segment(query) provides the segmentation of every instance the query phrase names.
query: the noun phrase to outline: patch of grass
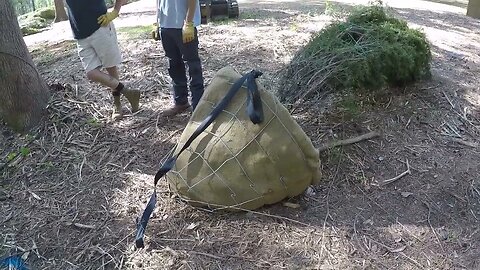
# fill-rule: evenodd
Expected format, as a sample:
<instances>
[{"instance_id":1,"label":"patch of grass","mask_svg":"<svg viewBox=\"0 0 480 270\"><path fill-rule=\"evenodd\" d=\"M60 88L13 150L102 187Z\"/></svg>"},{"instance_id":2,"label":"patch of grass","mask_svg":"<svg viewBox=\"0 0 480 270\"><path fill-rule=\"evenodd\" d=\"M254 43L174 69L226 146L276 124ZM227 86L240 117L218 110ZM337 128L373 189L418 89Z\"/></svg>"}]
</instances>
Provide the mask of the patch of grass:
<instances>
[{"instance_id":1,"label":"patch of grass","mask_svg":"<svg viewBox=\"0 0 480 270\"><path fill-rule=\"evenodd\" d=\"M17 157L18 153L16 152L11 152L7 155L6 160L8 162L10 162Z\"/></svg>"},{"instance_id":2,"label":"patch of grass","mask_svg":"<svg viewBox=\"0 0 480 270\"><path fill-rule=\"evenodd\" d=\"M344 118L349 119L353 119L361 114L361 110L362 108L359 100L354 95L350 94L347 93L339 102L337 106L341 111L344 114Z\"/></svg>"},{"instance_id":3,"label":"patch of grass","mask_svg":"<svg viewBox=\"0 0 480 270\"><path fill-rule=\"evenodd\" d=\"M27 147L21 147L20 150L20 154L24 157L28 156L30 153L30 149Z\"/></svg>"},{"instance_id":4,"label":"patch of grass","mask_svg":"<svg viewBox=\"0 0 480 270\"><path fill-rule=\"evenodd\" d=\"M151 35L151 31L154 30L152 25L144 25L140 26L136 26L122 27L118 28L118 30L119 38L126 39L149 39Z\"/></svg>"},{"instance_id":5,"label":"patch of grass","mask_svg":"<svg viewBox=\"0 0 480 270\"><path fill-rule=\"evenodd\" d=\"M258 19L258 13L246 11L244 11L240 13L239 18L240 19Z\"/></svg>"},{"instance_id":6,"label":"patch of grass","mask_svg":"<svg viewBox=\"0 0 480 270\"><path fill-rule=\"evenodd\" d=\"M299 25L297 23L293 22L290 26L291 27L289 27L291 31L297 32L299 28Z\"/></svg>"},{"instance_id":7,"label":"patch of grass","mask_svg":"<svg viewBox=\"0 0 480 270\"><path fill-rule=\"evenodd\" d=\"M229 16L220 16L215 18L214 18L209 21L210 24L215 25L227 25L236 20L237 19L232 19L227 17Z\"/></svg>"},{"instance_id":8,"label":"patch of grass","mask_svg":"<svg viewBox=\"0 0 480 270\"><path fill-rule=\"evenodd\" d=\"M343 152L342 147L335 147L330 149L326 152L328 155L328 160L330 164L337 164L341 161L343 154Z\"/></svg>"},{"instance_id":9,"label":"patch of grass","mask_svg":"<svg viewBox=\"0 0 480 270\"><path fill-rule=\"evenodd\" d=\"M95 118L91 118L87 120L86 123L91 126L93 127L97 127L101 126L101 122L97 121L99 120Z\"/></svg>"}]
</instances>

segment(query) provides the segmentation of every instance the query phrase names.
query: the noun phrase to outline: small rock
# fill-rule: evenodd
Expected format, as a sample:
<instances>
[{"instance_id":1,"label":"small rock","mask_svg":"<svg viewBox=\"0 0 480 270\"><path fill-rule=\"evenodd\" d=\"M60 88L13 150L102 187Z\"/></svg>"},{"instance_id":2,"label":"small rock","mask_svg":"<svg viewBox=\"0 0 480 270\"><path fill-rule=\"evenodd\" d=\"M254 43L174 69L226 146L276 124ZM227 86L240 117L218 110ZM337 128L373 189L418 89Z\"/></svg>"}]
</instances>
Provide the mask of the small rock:
<instances>
[{"instance_id":1,"label":"small rock","mask_svg":"<svg viewBox=\"0 0 480 270\"><path fill-rule=\"evenodd\" d=\"M310 186L306 189L305 194L307 196L315 196L316 194L315 190L311 187Z\"/></svg>"},{"instance_id":2,"label":"small rock","mask_svg":"<svg viewBox=\"0 0 480 270\"><path fill-rule=\"evenodd\" d=\"M364 221L363 224L368 224L373 226L374 222L370 219L368 219Z\"/></svg>"}]
</instances>

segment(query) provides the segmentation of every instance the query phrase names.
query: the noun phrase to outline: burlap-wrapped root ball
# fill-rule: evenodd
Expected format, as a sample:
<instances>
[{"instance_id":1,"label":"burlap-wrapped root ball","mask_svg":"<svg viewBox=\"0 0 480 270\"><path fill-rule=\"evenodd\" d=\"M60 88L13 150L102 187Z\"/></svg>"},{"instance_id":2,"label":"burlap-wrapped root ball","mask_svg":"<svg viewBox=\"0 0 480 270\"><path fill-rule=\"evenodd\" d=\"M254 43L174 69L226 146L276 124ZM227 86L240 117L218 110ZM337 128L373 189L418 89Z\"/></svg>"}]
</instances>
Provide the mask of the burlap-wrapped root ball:
<instances>
[{"instance_id":1,"label":"burlap-wrapped root ball","mask_svg":"<svg viewBox=\"0 0 480 270\"><path fill-rule=\"evenodd\" d=\"M174 167L167 175L171 189L184 199L194 204L206 205L212 208L224 208L229 210L252 209L278 202L287 197L291 197L301 194L309 185L318 181L320 177L319 166L319 154L308 137L281 103L257 82L263 104L264 121L256 126L251 122L246 111L247 90L242 87L227 107L217 118L178 158ZM218 71L208 87L185 129L176 148L176 154L199 125L225 95L235 81L242 76L231 67L226 67Z\"/></svg>"}]
</instances>

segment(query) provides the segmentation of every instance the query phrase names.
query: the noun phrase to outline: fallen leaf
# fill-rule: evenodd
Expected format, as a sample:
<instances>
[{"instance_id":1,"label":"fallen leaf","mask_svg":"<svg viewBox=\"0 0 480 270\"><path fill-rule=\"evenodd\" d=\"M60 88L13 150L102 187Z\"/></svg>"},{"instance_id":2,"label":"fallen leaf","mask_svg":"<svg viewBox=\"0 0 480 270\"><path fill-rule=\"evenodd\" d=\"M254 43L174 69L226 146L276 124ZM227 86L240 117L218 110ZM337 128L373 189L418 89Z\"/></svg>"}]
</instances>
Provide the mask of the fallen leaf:
<instances>
[{"instance_id":1,"label":"fallen leaf","mask_svg":"<svg viewBox=\"0 0 480 270\"><path fill-rule=\"evenodd\" d=\"M410 192L401 192L402 197L406 198L414 194Z\"/></svg>"}]
</instances>

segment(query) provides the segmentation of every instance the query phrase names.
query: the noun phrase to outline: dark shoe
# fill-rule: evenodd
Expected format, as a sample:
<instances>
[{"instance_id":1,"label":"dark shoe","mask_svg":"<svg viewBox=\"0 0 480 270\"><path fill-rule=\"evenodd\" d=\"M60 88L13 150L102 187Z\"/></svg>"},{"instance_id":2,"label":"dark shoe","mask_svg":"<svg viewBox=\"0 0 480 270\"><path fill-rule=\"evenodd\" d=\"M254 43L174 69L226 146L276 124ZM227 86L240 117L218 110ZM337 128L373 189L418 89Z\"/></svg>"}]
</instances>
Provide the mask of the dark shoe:
<instances>
[{"instance_id":1,"label":"dark shoe","mask_svg":"<svg viewBox=\"0 0 480 270\"><path fill-rule=\"evenodd\" d=\"M125 87L121 92L126 98L129 102L131 106L131 109L133 113L137 111L138 111L139 107L140 92L139 90L131 89Z\"/></svg>"},{"instance_id":2,"label":"dark shoe","mask_svg":"<svg viewBox=\"0 0 480 270\"><path fill-rule=\"evenodd\" d=\"M179 105L175 105L172 107L163 111L162 114L165 116L173 116L181 113L186 111L191 107L190 104L186 103L188 104Z\"/></svg>"}]
</instances>

